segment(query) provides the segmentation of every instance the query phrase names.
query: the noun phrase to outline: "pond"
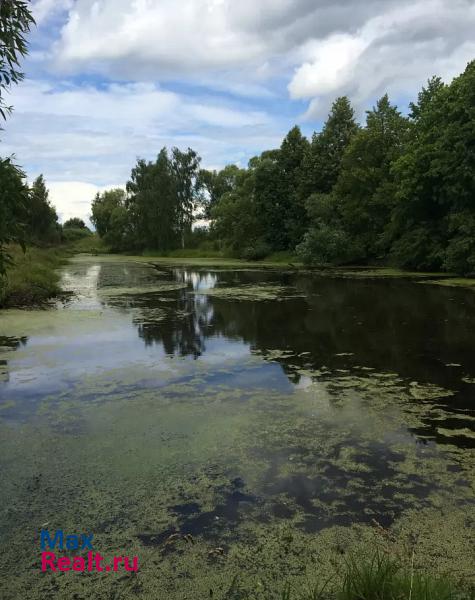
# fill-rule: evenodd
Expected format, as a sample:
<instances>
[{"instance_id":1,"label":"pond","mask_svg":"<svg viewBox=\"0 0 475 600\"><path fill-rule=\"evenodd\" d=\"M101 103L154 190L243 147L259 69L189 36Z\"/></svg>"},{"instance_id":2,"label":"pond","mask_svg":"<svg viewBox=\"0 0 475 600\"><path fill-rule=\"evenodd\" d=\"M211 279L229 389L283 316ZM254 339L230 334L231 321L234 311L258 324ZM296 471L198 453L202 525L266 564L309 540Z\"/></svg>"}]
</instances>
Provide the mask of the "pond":
<instances>
[{"instance_id":1,"label":"pond","mask_svg":"<svg viewBox=\"0 0 475 600\"><path fill-rule=\"evenodd\" d=\"M423 285L418 280L322 275L294 270L181 266L132 258L79 256L62 268L62 284L72 295L45 310L9 310L0 312L0 533L2 598L274 598L286 579L303 586L338 574L347 555L391 543L405 554L409 543L415 544L417 565L471 577L473 560L475 411L475 294L470 290ZM94 533L94 547L105 556L139 556L139 573L40 573L40 530Z\"/></svg>"}]
</instances>

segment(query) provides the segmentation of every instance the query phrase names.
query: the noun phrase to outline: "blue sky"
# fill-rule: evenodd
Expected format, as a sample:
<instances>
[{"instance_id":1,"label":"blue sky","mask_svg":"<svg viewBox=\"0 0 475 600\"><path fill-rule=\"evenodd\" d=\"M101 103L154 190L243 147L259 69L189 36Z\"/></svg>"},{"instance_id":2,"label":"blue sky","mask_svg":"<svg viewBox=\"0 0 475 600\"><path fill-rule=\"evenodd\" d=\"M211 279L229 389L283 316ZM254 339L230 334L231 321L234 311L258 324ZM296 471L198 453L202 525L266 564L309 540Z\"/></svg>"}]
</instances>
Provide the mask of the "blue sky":
<instances>
[{"instance_id":1,"label":"blue sky","mask_svg":"<svg viewBox=\"0 0 475 600\"><path fill-rule=\"evenodd\" d=\"M284 134L297 123L307 136L319 129L335 97L348 94L360 119L377 98L387 91L403 112L430 75L437 74L449 81L475 57L475 1L469 0L275 0L38 0L31 2L38 25L30 37L30 55L25 63L26 79L12 91L8 100L16 108L2 135L2 155L14 153L31 179L43 172L61 219L76 216L87 217L95 191L119 185L123 186L137 157L153 158L163 146L193 147L202 157L203 166L216 169L230 162L245 166L252 155L279 145Z\"/></svg>"}]
</instances>

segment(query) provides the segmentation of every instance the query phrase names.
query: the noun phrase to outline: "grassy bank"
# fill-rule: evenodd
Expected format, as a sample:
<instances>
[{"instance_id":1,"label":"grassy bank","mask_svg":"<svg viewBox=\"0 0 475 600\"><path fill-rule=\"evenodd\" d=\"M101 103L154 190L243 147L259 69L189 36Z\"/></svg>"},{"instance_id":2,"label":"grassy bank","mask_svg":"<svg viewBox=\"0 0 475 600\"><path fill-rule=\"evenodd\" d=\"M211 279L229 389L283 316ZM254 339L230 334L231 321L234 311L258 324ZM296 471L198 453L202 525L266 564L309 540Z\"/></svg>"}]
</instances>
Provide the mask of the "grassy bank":
<instances>
[{"instance_id":1,"label":"grassy bank","mask_svg":"<svg viewBox=\"0 0 475 600\"><path fill-rule=\"evenodd\" d=\"M475 600L475 590L470 584L457 581L450 576L443 574L434 575L416 570L410 559L408 565L404 565L397 559L384 554L377 553L370 559L363 559L349 556L343 573L337 573L318 583L303 589L290 583L284 585L279 600ZM240 589L240 579L237 575L223 596L223 600L228 599L253 600L255 596ZM340 582L335 585L335 578Z\"/></svg>"},{"instance_id":2,"label":"grassy bank","mask_svg":"<svg viewBox=\"0 0 475 600\"><path fill-rule=\"evenodd\" d=\"M144 250L142 254L148 257L179 259L189 258L196 259L212 259L250 263L253 264L269 263L282 264L295 264L301 262L295 254L288 252L276 252L266 256L267 257L257 260L249 260L237 258L226 252L217 250L195 248L189 249L185 248L183 249L176 249L165 253L151 250Z\"/></svg>"},{"instance_id":3,"label":"grassy bank","mask_svg":"<svg viewBox=\"0 0 475 600\"><path fill-rule=\"evenodd\" d=\"M65 263L68 258L75 254L84 253L96 255L110 252L98 236L94 234L85 235L83 233L79 236L65 236L66 240L62 244L48 247L28 246L24 253L19 245L11 245L8 250L13 260L12 264L7 270L6 276L0 278L0 308L41 305L49 299L60 294L58 267Z\"/></svg>"},{"instance_id":4,"label":"grassy bank","mask_svg":"<svg viewBox=\"0 0 475 600\"><path fill-rule=\"evenodd\" d=\"M0 279L0 307L24 306L39 305L60 293L58 268L72 255L80 253L98 255L108 254L111 260L132 259L160 265L218 268L291 268L331 277L356 278L409 278L424 283L475 289L475 279L455 278L449 274L412 272L386 267L341 267L310 269L297 261L295 255L285 252L274 253L261 260L252 261L230 257L219 251L205 251L198 249L182 249L172 251L166 254L146 250L139 256L132 256L121 254L111 254L108 248L97 235L89 235L65 244L48 248L28 247L25 254L18 245L11 247L10 252L13 257L13 265L8 268L6 276Z\"/></svg>"},{"instance_id":5,"label":"grassy bank","mask_svg":"<svg viewBox=\"0 0 475 600\"><path fill-rule=\"evenodd\" d=\"M64 247L41 248L33 247L28 247L24 253L19 246L13 246L9 250L13 258L13 264L7 270L6 276L0 278L0 307L19 306L41 304L51 297L57 295L60 291L59 284L59 276L56 270L64 261L66 255Z\"/></svg>"}]
</instances>

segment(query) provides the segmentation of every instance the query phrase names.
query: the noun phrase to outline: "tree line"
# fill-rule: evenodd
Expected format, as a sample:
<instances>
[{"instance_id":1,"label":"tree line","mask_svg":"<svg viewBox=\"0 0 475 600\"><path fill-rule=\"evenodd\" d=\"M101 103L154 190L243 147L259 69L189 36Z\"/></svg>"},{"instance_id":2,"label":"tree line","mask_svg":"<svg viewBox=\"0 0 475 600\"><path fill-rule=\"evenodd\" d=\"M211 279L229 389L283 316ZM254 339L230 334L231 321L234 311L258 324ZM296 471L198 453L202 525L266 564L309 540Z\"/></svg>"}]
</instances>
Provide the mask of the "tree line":
<instances>
[{"instance_id":1,"label":"tree line","mask_svg":"<svg viewBox=\"0 0 475 600\"><path fill-rule=\"evenodd\" d=\"M184 247L192 232L192 226L197 210L202 204L202 187L199 177L200 157L190 148L185 153L176 148L169 152L163 147L155 161L138 160L136 165L133 169L125 190L118 188L97 195L92 204L92 220L97 232L113 250L133 250L154 249L164 251L179 247Z\"/></svg>"},{"instance_id":2,"label":"tree line","mask_svg":"<svg viewBox=\"0 0 475 600\"><path fill-rule=\"evenodd\" d=\"M475 64L473 60L462 74L446 85L438 76L431 78L410 106L409 115L403 115L385 94L368 112L363 126L357 123L354 110L347 96L336 99L321 130L308 140L297 126L290 130L278 149L268 150L250 160L246 169L231 164L218 171L201 170L199 156L192 150L162 149L155 161L138 160L125 189L112 190L96 196L92 206L92 219L100 236L115 250L142 250L146 248L164 251L192 244L194 238L234 256L257 260L278 251L295 252L305 263L321 265L364 264L393 264L404 268L453 271L467 274L475 271ZM192 222L200 216L210 220L209 231L192 231Z\"/></svg>"},{"instance_id":3,"label":"tree line","mask_svg":"<svg viewBox=\"0 0 475 600\"><path fill-rule=\"evenodd\" d=\"M202 170L200 157L194 150L162 149L154 161L138 160L125 187L98 194L92 203L92 220L100 237L115 251L167 250L198 246L249 259L259 259L277 251L296 253L305 263L319 265L364 264L394 264L404 268L454 271L465 274L475 272L475 60L449 84L434 76L410 106L409 115L403 115L385 94L366 115L366 123L359 125L348 97L336 98L323 128L308 141L297 126L290 130L278 148L265 151L250 160L246 169L231 164L218 171ZM86 228L69 223L61 227L41 175L29 188L24 174L11 157L0 159L0 275L6 271L9 243L55 243L65 237L67 230L80 232ZM23 78L18 62L27 52L25 37L34 23L27 1L6 0L0 4L0 118L6 118L11 108L5 104L3 92ZM208 230L193 229L193 223L202 216L211 222Z\"/></svg>"}]
</instances>

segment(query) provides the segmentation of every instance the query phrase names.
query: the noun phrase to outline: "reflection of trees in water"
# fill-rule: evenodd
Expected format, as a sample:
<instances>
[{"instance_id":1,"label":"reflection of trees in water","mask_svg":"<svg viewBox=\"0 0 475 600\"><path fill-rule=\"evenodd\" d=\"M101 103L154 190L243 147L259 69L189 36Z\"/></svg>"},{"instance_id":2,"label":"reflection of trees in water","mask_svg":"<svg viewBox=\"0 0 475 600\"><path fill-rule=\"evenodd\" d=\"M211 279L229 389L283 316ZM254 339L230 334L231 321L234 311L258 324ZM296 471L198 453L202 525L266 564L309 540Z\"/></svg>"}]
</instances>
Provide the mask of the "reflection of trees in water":
<instances>
[{"instance_id":1,"label":"reflection of trees in water","mask_svg":"<svg viewBox=\"0 0 475 600\"><path fill-rule=\"evenodd\" d=\"M186 284L188 288L174 292L155 294L145 294L135 297L133 308L138 309L133 321L137 326L139 335L147 345L161 343L166 354L173 355L200 357L206 350L205 341L208 337L221 334L242 340L243 336L239 333L232 335L228 330L233 321L230 315L228 323L215 313L215 306L222 306L222 303L216 303L204 293L193 293L213 288L217 285L238 285L244 283L262 282L263 277L262 272L255 271L243 272L230 271L214 272L203 270L174 269L169 271L171 280ZM239 307L248 312L253 308L247 303ZM239 320L240 328L245 321L244 313ZM268 278L278 278L279 274L267 274ZM235 302L230 304L235 307Z\"/></svg>"},{"instance_id":2,"label":"reflection of trees in water","mask_svg":"<svg viewBox=\"0 0 475 600\"><path fill-rule=\"evenodd\" d=\"M3 336L0 336L0 351L8 351L12 350L14 351L21 347L26 346L29 337L25 336L19 338ZM0 384L9 382L10 376L7 359L0 359Z\"/></svg>"},{"instance_id":3,"label":"reflection of trees in water","mask_svg":"<svg viewBox=\"0 0 475 600\"><path fill-rule=\"evenodd\" d=\"M185 269L176 269L174 272L174 276L177 281L188 284L194 291L209 289L211 289L215 287L218 281L218 275L215 273L200 271L192 271Z\"/></svg>"},{"instance_id":4,"label":"reflection of trees in water","mask_svg":"<svg viewBox=\"0 0 475 600\"><path fill-rule=\"evenodd\" d=\"M139 335L144 341L146 345L161 343L167 355L192 356L196 359L206 351L205 340L208 335L208 328L213 318L213 308L207 301L207 296L189 294L188 290L184 289L178 291L159 295L151 294L150 302L152 306L145 306L139 311L139 315L134 318L134 322L137 326ZM163 313L154 318L154 310L158 310Z\"/></svg>"},{"instance_id":5,"label":"reflection of trees in water","mask_svg":"<svg viewBox=\"0 0 475 600\"><path fill-rule=\"evenodd\" d=\"M462 373L475 374L472 331L475 324L475 297L462 290L439 288L406 281L335 279L296 274L291 282L305 297L276 301L235 301L191 292L215 285L240 285L264 281L281 282L277 273L236 272L219 273L210 279L209 273L180 271L180 280L189 284L189 288L169 297L166 319L150 322L142 315L137 321L140 335L147 344L161 342L167 354L190 355L197 358L206 352L206 338L220 336L247 344L265 356L271 350L289 351L290 356L272 356L279 363L292 384L303 384L297 368L320 369L323 365L336 374L338 369L365 366L382 372L393 371L407 379L433 383L449 389L460 390ZM447 411L464 412L470 409L470 390L463 390L456 397L441 403ZM445 366L452 363L464 365L462 370ZM434 432L437 424L427 421L426 425Z\"/></svg>"},{"instance_id":6,"label":"reflection of trees in water","mask_svg":"<svg viewBox=\"0 0 475 600\"><path fill-rule=\"evenodd\" d=\"M207 337L219 335L246 343L263 353L268 349L290 350L296 354L306 352L311 354L292 357L292 362L304 365L311 363L315 367L340 368L342 363L369 366L382 371L394 370L403 376L449 385L454 371L443 367L449 363L462 363L469 371L475 372L472 331L475 324L475 297L461 290L446 289L402 281L379 281L314 277L297 274L291 283L306 297L275 301L237 301L192 293L217 285L244 285L258 281L281 282L278 273L246 272L232 272L215 273L177 270L173 276L189 285L188 289L157 296L150 294L142 302L144 312L135 319L140 327L140 334L147 343L166 341L166 353L190 354L196 356L204 352L204 341ZM146 317L149 308L163 308L168 315L163 320ZM353 353L352 357L337 357L342 353Z\"/></svg>"}]
</instances>

